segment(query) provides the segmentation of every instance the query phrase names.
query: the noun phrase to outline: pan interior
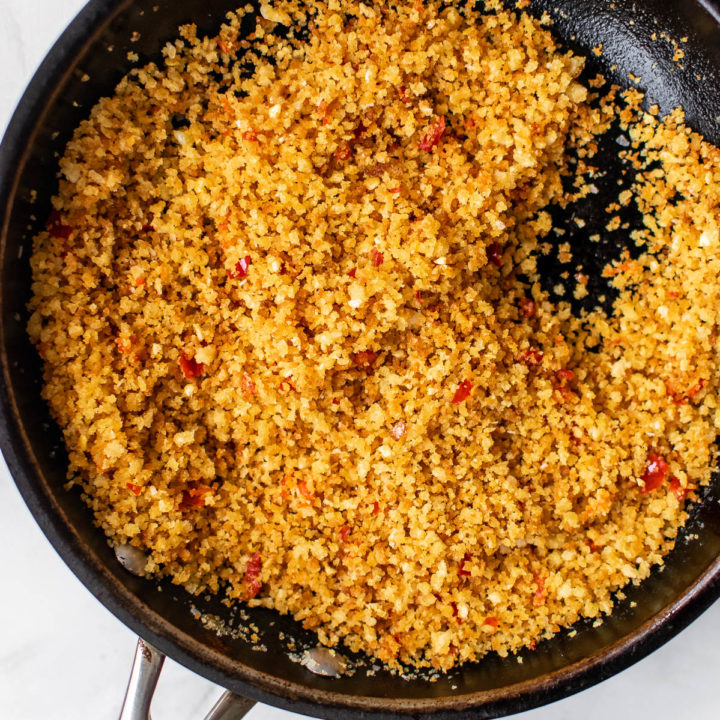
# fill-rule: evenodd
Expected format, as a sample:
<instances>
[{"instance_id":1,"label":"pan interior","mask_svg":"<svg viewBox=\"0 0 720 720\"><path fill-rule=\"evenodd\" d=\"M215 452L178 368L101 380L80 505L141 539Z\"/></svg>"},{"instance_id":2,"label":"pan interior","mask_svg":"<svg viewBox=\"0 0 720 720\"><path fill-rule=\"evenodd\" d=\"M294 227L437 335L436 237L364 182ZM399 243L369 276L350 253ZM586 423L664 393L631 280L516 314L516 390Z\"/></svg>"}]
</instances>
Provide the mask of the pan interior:
<instances>
[{"instance_id":1,"label":"pan interior","mask_svg":"<svg viewBox=\"0 0 720 720\"><path fill-rule=\"evenodd\" d=\"M47 219L50 197L55 191L56 162L72 132L98 98L111 92L116 82L131 68L127 52L137 52L142 61L159 57L158 49L177 34L178 25L195 21L201 32L213 32L236 2L207 0L200 6L192 0L136 0L132 2L95 2L85 17L88 32L65 53L71 62L42 69L49 92L35 98L26 132L31 143L20 161L18 148L8 148L8 154L16 153L15 174L17 190L6 213L6 229L2 245L2 352L8 396L17 409L8 441L17 449L16 477L33 511L45 515L76 556L88 555L106 570L103 595L115 595L130 613L144 617L155 612L173 626L175 639L192 636L198 661L218 652L235 664L309 687L312 691L332 691L347 695L392 698L438 698L495 689L552 673L615 644L679 598L712 564L720 553L720 482L705 490L705 501L698 505L664 568L637 587L630 588L612 615L596 628L591 621L577 624L573 638L566 631L523 655L523 662L492 656L435 681L403 679L377 667L370 675L362 668L354 676L331 680L313 675L292 660L280 635L294 638L299 649L313 645L315 638L290 619L259 608L248 613L266 650L255 650L250 639L218 635L195 620L190 607L211 613L232 626L238 618L215 599L193 598L178 587L139 580L121 569L76 491L64 492L66 461L59 433L40 398L41 366L25 334L30 283L29 257L32 235ZM689 124L712 142L720 143L720 47L720 27L708 11L692 0L666 3L661 0L603 3L592 0L534 0L528 11L537 14L547 11L555 21L555 32L569 47L589 57L589 67L628 87L627 72L642 77L639 85L664 112L682 104ZM621 250L621 239L606 234L602 242L586 249L585 266L598 268ZM567 224L569 239L577 248L589 246L587 239L606 219L593 216L593 207L575 209L589 221L582 232L576 224ZM650 38L664 34L680 43L685 36L683 68L673 61L673 44ZM551 285L559 272L550 260L544 270ZM603 45L602 57L588 54L591 48ZM84 579L98 592L98 577ZM602 190L596 207L607 205Z\"/></svg>"}]
</instances>

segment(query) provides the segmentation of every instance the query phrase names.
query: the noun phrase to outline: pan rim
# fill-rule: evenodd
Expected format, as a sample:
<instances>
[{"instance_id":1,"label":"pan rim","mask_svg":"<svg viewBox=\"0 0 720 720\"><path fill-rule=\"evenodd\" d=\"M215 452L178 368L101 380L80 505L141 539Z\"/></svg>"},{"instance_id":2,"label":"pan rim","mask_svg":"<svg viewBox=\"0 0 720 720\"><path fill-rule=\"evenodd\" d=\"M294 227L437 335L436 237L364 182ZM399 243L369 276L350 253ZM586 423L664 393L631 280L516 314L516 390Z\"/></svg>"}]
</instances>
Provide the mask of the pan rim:
<instances>
[{"instance_id":1,"label":"pan rim","mask_svg":"<svg viewBox=\"0 0 720 720\"><path fill-rule=\"evenodd\" d=\"M489 717L526 710L558 700L596 684L646 656L684 629L720 596L720 557L716 558L683 593L631 633L590 656L548 674L500 688L461 695L415 699L346 694L333 691L323 691L255 670L211 649L173 625L126 589L82 542L53 497L41 491L40 472L33 459L30 442L17 420L19 412L12 388L5 327L0 306L0 363L3 369L0 390L0 446L18 490L41 529L68 567L108 610L133 631L194 672L254 700L297 712L329 718L358 715L379 718L408 716L444 718ZM90 0L62 33L32 77L8 125L0 147L0 256L5 255L10 211L16 196L18 177L46 113L74 65L113 18L132 4L132 0ZM703 8L720 24L720 7L715 0L694 0Z\"/></svg>"}]
</instances>

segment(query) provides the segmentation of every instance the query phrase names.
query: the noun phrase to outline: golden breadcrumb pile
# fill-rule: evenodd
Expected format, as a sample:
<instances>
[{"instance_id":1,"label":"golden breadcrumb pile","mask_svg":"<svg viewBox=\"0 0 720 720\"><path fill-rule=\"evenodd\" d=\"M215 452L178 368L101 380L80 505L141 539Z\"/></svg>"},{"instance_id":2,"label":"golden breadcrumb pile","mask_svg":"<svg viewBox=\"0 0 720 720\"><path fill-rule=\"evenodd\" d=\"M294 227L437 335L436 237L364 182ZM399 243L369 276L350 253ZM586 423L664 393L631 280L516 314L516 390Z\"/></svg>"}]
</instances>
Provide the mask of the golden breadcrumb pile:
<instances>
[{"instance_id":1,"label":"golden breadcrumb pile","mask_svg":"<svg viewBox=\"0 0 720 720\"><path fill-rule=\"evenodd\" d=\"M282 2L264 6L254 34L239 37L245 9L229 15L217 38L198 38L192 25L163 50L164 63L133 70L78 128L63 157L54 214L34 245L30 333L45 363L45 397L63 430L70 459L70 473L113 545L129 542L149 553L149 568L196 593L210 591L290 613L328 644L364 651L389 664L446 669L494 650L504 656L550 636L579 619L611 612L613 591L645 577L673 545L688 493L709 480L718 425L718 360L720 152L684 127L681 112L663 120L641 110L639 95L604 102L578 79L585 61L561 48L541 21L498 8L485 14L437 1L369 6L351 0L318 0L301 7ZM597 139L615 120L628 130L632 144L622 152L639 169L636 183L617 205L635 203L644 215L644 229L633 236L643 251L605 268L619 294L611 315L598 310L578 317L542 289L535 260L553 225L547 208L570 202L561 180L576 177L577 198L589 192L581 176L591 162ZM276 24L297 29L284 37Z\"/></svg>"}]
</instances>

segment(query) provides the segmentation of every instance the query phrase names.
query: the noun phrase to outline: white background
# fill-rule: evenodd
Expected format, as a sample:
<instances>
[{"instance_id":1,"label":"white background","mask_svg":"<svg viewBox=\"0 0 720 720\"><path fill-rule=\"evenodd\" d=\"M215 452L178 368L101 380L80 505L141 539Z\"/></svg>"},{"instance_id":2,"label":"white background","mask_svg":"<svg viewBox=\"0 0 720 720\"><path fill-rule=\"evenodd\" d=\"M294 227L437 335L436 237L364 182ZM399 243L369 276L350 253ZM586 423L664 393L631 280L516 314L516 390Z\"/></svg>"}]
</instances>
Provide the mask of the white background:
<instances>
[{"instance_id":1,"label":"white background","mask_svg":"<svg viewBox=\"0 0 720 720\"><path fill-rule=\"evenodd\" d=\"M91 596L53 551L27 511L5 467L0 460L0 647L0 720L114 720L119 712L136 638ZM650 657L616 677L581 694L540 709L516 716L517 720L597 720L611 718L641 720L717 720L720 716L720 602L688 629ZM0 0L0 131L4 128L27 82L53 41L83 4L83 0ZM153 704L155 720L193 720L202 718L222 690L168 660ZM248 717L255 720L290 720L299 716L258 705Z\"/></svg>"}]
</instances>

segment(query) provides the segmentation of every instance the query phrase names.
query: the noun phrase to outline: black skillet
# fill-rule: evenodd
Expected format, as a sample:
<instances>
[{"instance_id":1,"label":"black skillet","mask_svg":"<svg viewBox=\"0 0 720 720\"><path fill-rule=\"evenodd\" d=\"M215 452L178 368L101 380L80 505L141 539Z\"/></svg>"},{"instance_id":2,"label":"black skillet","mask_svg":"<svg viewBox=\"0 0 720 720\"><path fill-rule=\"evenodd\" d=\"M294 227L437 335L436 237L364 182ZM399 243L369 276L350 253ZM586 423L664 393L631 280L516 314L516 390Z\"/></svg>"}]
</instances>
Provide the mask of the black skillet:
<instances>
[{"instance_id":1,"label":"black skillet","mask_svg":"<svg viewBox=\"0 0 720 720\"><path fill-rule=\"evenodd\" d=\"M237 0L92 0L59 39L27 88L0 148L0 362L3 368L0 395L0 445L22 495L49 540L78 577L110 611L152 645L198 673L243 696L305 714L330 718L488 718L522 711L581 690L621 670L656 649L692 621L720 595L720 482L716 479L692 512L692 518L663 569L629 592L600 627L582 621L571 638L566 631L525 654L523 663L491 656L435 681L403 679L381 669L371 677L362 668L351 677L327 678L314 675L290 658L280 633L296 638L299 648L312 646L313 638L291 620L260 609L250 612L268 651L256 651L245 640L219 636L201 626L188 611L192 603L231 622L231 613L216 602L193 598L174 586L157 584L130 575L119 564L76 493L62 490L67 465L59 434L40 398L41 365L24 332L30 284L30 238L49 216L49 198L54 191L57 158L76 125L131 67L127 51L137 52L143 60L152 58L183 22L197 22L201 31L213 32ZM568 46L585 53L602 44L602 57L590 54L592 67L628 86L627 72L641 77L640 85L664 111L683 105L689 124L718 145L720 136L720 4L712 0L536 0L529 10L537 14L546 9L555 20L555 32ZM594 204L573 209L589 218L585 230L569 223L574 244L582 249L595 297L606 291L594 270L619 252L623 239L606 232L595 214L617 190L623 171L610 152L603 167L610 171ZM674 48L662 35L675 39L686 54L680 65L673 61ZM556 282L559 268L551 262L544 267L550 287ZM603 243L589 245L587 234L602 231Z\"/></svg>"}]
</instances>

